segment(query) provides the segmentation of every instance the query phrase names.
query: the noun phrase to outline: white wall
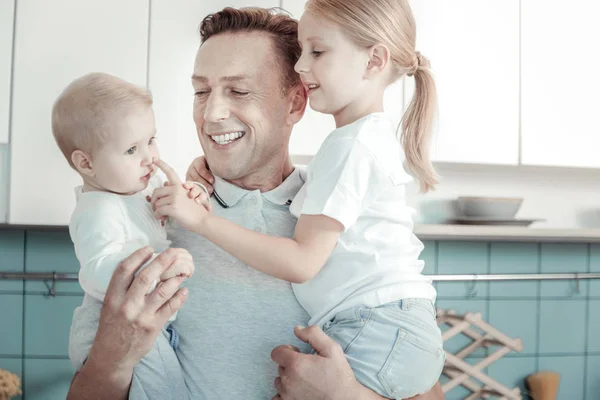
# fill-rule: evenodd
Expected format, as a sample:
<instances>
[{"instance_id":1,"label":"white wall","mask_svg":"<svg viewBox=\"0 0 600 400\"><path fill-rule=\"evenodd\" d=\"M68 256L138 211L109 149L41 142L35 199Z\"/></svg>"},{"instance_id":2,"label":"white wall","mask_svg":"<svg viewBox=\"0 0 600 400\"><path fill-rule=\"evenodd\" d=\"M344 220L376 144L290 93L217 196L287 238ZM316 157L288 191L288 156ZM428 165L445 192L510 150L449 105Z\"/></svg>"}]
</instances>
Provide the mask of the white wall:
<instances>
[{"instance_id":1,"label":"white wall","mask_svg":"<svg viewBox=\"0 0 600 400\"><path fill-rule=\"evenodd\" d=\"M437 190L426 195L412 193L411 203L419 209L419 221L431 223L440 222L456 213L452 201L461 195L516 197L523 197L524 201L517 215L518 218L535 219L546 219L546 222L538 222L530 226L538 228L600 228L600 171L591 169L566 169L546 167L511 167L460 165L443 164L436 167L442 178L441 184Z\"/></svg>"},{"instance_id":2,"label":"white wall","mask_svg":"<svg viewBox=\"0 0 600 400\"><path fill-rule=\"evenodd\" d=\"M435 192L425 195L412 194L409 200L418 210L418 220L422 222L440 222L452 216L451 201L461 195L522 196L525 200L518 216L524 218L544 218L548 221L534 225L538 227L600 227L600 170L584 169L567 169L547 167L508 167L475 165L439 164L438 169L443 178L441 184ZM0 223L5 221L5 216L8 205L8 145L0 145ZM299 154L313 153L318 146L313 138L321 136L322 132L314 132L314 137L309 138L304 135L295 135L292 139L294 148L300 149ZM313 114L300 124L315 126L315 121L323 121L323 133L330 130L329 117ZM172 127L186 132L193 125L191 117L187 112L177 113L177 121L182 118L187 118ZM174 119L164 118L161 123L165 129L175 123ZM295 5L295 0L284 0L284 5ZM298 157L300 163L307 158ZM396 95L401 91L396 91L389 96ZM36 185L35 181L26 184ZM156 96L162 91L157 89ZM297 13L299 10L289 10ZM14 72L19 76L19 71Z\"/></svg>"},{"instance_id":3,"label":"white wall","mask_svg":"<svg viewBox=\"0 0 600 400\"><path fill-rule=\"evenodd\" d=\"M4 223L7 219L8 203L8 180L9 172L8 168L9 164L8 159L8 145L4 144L0 144L0 223Z\"/></svg>"}]
</instances>

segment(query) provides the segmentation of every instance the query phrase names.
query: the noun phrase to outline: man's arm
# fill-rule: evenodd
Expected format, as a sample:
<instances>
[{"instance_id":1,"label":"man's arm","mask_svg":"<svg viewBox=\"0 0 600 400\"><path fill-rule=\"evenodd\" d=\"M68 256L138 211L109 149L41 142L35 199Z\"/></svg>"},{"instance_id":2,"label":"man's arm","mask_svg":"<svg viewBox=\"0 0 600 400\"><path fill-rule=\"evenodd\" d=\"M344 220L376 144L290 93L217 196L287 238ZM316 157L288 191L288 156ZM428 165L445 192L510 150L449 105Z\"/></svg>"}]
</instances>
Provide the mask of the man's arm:
<instances>
[{"instance_id":1,"label":"man's arm","mask_svg":"<svg viewBox=\"0 0 600 400\"><path fill-rule=\"evenodd\" d=\"M183 304L187 296L187 290L178 286L187 278L183 277L171 278L162 283L150 294L146 295L152 285L175 260L188 257L191 263L191 256L183 249L168 249L160 255L135 277L136 271L152 257L152 249L145 248L137 251L123 261L115 271L108 287L100 315L98 330L86 362L73 378L67 399L127 399L134 369L137 363L148 353L165 323Z\"/></svg>"},{"instance_id":2,"label":"man's arm","mask_svg":"<svg viewBox=\"0 0 600 400\"><path fill-rule=\"evenodd\" d=\"M385 398L363 386L357 381L340 345L327 336L320 328L314 326L307 328L295 328L295 334L302 340L308 343L317 351L318 355L301 353L296 349L290 346L280 346L273 350L271 357L279 366L279 376L274 382L277 393L273 400L304 400L308 399L349 400L381 400ZM412 398L411 400L445 400L444 395L439 384L438 384L428 392Z\"/></svg>"}]
</instances>

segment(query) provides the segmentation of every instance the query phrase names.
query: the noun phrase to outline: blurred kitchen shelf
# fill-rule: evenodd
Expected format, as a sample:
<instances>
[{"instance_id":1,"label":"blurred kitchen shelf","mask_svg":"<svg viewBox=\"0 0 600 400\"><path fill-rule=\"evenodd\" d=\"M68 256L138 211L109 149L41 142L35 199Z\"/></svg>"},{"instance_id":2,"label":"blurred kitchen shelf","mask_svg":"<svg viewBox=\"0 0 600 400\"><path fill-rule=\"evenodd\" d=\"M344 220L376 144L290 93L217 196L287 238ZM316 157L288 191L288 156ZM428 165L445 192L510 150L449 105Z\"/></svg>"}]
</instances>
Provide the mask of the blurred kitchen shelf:
<instances>
[{"instance_id":1,"label":"blurred kitchen shelf","mask_svg":"<svg viewBox=\"0 0 600 400\"><path fill-rule=\"evenodd\" d=\"M528 242L568 242L591 243L600 243L600 229L558 229L503 226L465 225L437 224L419 224L415 226L415 234L422 240L450 240L473 241L495 241Z\"/></svg>"}]
</instances>

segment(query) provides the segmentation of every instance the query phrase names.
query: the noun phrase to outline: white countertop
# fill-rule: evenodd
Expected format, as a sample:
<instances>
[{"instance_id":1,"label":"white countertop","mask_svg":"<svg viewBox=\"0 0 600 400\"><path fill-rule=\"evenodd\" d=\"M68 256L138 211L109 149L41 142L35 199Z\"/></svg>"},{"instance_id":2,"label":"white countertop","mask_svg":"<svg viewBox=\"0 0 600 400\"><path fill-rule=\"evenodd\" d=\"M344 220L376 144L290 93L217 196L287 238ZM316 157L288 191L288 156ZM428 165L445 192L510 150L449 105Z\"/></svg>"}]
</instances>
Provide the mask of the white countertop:
<instances>
[{"instance_id":1,"label":"white countertop","mask_svg":"<svg viewBox=\"0 0 600 400\"><path fill-rule=\"evenodd\" d=\"M430 224L415 225L415 233L422 240L437 240L502 241L531 242L569 242L592 243L600 243L600 229L559 229L506 226L462 225L440 224L438 225Z\"/></svg>"}]
</instances>

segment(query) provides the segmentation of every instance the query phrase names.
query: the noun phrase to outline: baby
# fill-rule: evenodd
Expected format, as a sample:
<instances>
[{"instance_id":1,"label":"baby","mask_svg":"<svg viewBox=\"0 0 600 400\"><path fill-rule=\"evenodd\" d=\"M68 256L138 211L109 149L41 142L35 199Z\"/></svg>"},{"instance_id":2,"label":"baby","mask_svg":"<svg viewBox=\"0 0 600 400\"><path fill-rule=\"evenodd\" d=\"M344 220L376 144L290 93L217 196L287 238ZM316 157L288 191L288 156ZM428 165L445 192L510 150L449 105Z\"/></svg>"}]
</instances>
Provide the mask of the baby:
<instances>
[{"instance_id":1,"label":"baby","mask_svg":"<svg viewBox=\"0 0 600 400\"><path fill-rule=\"evenodd\" d=\"M91 73L77 79L68 85L55 102L52 112L52 129L55 140L70 165L82 178L82 185L76 188L77 204L70 221L69 230L81 268L79 274L79 282L86 293L99 300L103 300L113 273L121 261L142 247L150 246L155 252L147 264L170 245L164 225L165 221L156 218L147 199L155 189L163 186L165 180L159 175L153 161L159 158L156 140L155 118L152 107L152 98L149 92L119 78L103 73ZM195 267L188 252L178 248L173 262L159 279L163 281L175 276L191 276ZM184 186L192 198L199 197L202 188L187 181ZM155 281L151 290L157 285Z\"/></svg>"}]
</instances>

